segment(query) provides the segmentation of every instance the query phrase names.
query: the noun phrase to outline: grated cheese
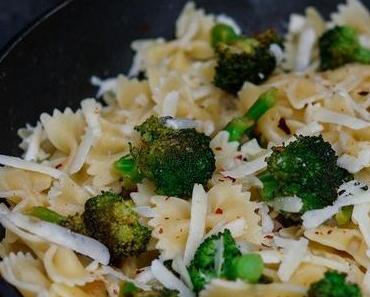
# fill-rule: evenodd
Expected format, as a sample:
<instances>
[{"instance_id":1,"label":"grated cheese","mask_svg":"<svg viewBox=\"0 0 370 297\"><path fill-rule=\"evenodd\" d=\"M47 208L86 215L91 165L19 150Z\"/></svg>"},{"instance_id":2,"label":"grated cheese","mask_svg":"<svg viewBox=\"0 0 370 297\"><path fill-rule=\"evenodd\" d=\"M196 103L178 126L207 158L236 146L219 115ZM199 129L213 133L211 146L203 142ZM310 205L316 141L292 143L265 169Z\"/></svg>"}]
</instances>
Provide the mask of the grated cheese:
<instances>
[{"instance_id":1,"label":"grated cheese","mask_svg":"<svg viewBox=\"0 0 370 297\"><path fill-rule=\"evenodd\" d=\"M370 122L365 121L361 119L357 118L344 114L336 112L334 112L325 108L314 105L316 106L312 106L311 112L311 116L314 121L320 122L334 124L347 127L356 130L365 128L370 127Z\"/></svg>"},{"instance_id":2,"label":"grated cheese","mask_svg":"<svg viewBox=\"0 0 370 297\"><path fill-rule=\"evenodd\" d=\"M90 83L93 85L98 87L99 88L96 95L97 98L101 97L104 94L110 91L115 91L117 87L117 78L108 78L103 80L99 78L96 76L92 76L90 80Z\"/></svg>"},{"instance_id":3,"label":"grated cheese","mask_svg":"<svg viewBox=\"0 0 370 297\"><path fill-rule=\"evenodd\" d=\"M231 169L227 171L223 171L222 174L223 176L228 177L237 178L241 178L255 173L266 168L267 167L266 158L270 156L272 152L270 150L269 152L254 160L248 162L244 162L240 165L235 168Z\"/></svg>"},{"instance_id":4,"label":"grated cheese","mask_svg":"<svg viewBox=\"0 0 370 297\"><path fill-rule=\"evenodd\" d=\"M184 253L184 262L186 266L191 262L198 247L201 243L205 233L206 222L207 210L208 205L207 202L207 195L203 188L203 186L199 184L195 184L193 189L191 205L191 216L190 220L188 237Z\"/></svg>"},{"instance_id":5,"label":"grated cheese","mask_svg":"<svg viewBox=\"0 0 370 297\"><path fill-rule=\"evenodd\" d=\"M151 265L151 269L152 273L157 280L164 286L169 289L176 290L179 292L179 296L182 297L194 297L195 295L188 287L169 270L158 260L154 260Z\"/></svg>"},{"instance_id":6,"label":"grated cheese","mask_svg":"<svg viewBox=\"0 0 370 297\"><path fill-rule=\"evenodd\" d=\"M275 236L274 241L276 245L283 248L283 258L279 267L278 272L278 276L283 282L287 282L293 274L300 264L304 258L307 251L308 245L308 240L304 238L300 238L299 240L287 239Z\"/></svg>"},{"instance_id":7,"label":"grated cheese","mask_svg":"<svg viewBox=\"0 0 370 297\"><path fill-rule=\"evenodd\" d=\"M108 248L95 239L73 232L68 229L55 224L37 220L17 212L11 212L4 204L0 204L0 219L5 218L18 227L45 240L71 249L77 252L87 256L105 265L109 264L110 257Z\"/></svg>"},{"instance_id":8,"label":"grated cheese","mask_svg":"<svg viewBox=\"0 0 370 297\"><path fill-rule=\"evenodd\" d=\"M292 213L297 213L302 209L303 205L301 198L294 196L290 197L289 196L285 197L279 197L275 198L269 203L275 210L280 211L284 211Z\"/></svg>"},{"instance_id":9,"label":"grated cheese","mask_svg":"<svg viewBox=\"0 0 370 297\"><path fill-rule=\"evenodd\" d=\"M298 71L304 71L310 64L313 47L316 41L316 34L313 28L309 26L306 26L302 31L299 36L295 65L295 70Z\"/></svg>"},{"instance_id":10,"label":"grated cheese","mask_svg":"<svg viewBox=\"0 0 370 297\"><path fill-rule=\"evenodd\" d=\"M87 128L85 133L82 138L82 140L72 161L69 169L69 173L72 174L77 173L81 169L87 158L89 152L91 148L96 142L102 133L100 124L99 119L102 107L97 103L95 99L86 99L81 102L82 112L85 118L87 124Z\"/></svg>"},{"instance_id":11,"label":"grated cheese","mask_svg":"<svg viewBox=\"0 0 370 297\"><path fill-rule=\"evenodd\" d=\"M65 174L61 171L57 169L44 165L39 164L31 161L27 161L20 158L9 156L4 155L0 155L0 164L6 166L12 167L25 170L41 173L52 177L56 179L58 179Z\"/></svg>"},{"instance_id":12,"label":"grated cheese","mask_svg":"<svg viewBox=\"0 0 370 297\"><path fill-rule=\"evenodd\" d=\"M162 108L160 112L160 116L169 116L174 117L176 114L178 107L179 96L179 92L175 91L172 91L168 93L163 100Z\"/></svg>"}]
</instances>

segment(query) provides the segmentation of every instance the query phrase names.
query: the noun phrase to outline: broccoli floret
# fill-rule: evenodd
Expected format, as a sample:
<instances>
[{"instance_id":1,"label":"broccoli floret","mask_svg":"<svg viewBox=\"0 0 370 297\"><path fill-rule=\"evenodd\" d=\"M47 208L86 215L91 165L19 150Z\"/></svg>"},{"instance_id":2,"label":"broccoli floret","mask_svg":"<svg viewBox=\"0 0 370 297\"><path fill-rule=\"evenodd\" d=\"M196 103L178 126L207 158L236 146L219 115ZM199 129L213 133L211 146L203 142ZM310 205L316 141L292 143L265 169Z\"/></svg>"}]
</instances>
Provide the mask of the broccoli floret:
<instances>
[{"instance_id":1,"label":"broccoli floret","mask_svg":"<svg viewBox=\"0 0 370 297\"><path fill-rule=\"evenodd\" d=\"M356 62L364 64L370 64L370 50L361 46L356 29L348 26L337 26L325 32L319 39L320 61L320 69L324 71L337 68L346 64Z\"/></svg>"},{"instance_id":2,"label":"broccoli floret","mask_svg":"<svg viewBox=\"0 0 370 297\"><path fill-rule=\"evenodd\" d=\"M259 84L265 81L275 69L276 65L276 59L269 49L270 45L274 43L279 44L282 42L274 30L269 30L252 38L247 38L236 34L231 27L224 25L215 25L211 34L211 41L215 48L217 56L217 65L215 69L214 84L225 91L236 95L246 80L255 84Z\"/></svg>"},{"instance_id":3,"label":"broccoli floret","mask_svg":"<svg viewBox=\"0 0 370 297\"><path fill-rule=\"evenodd\" d=\"M144 252L151 236L151 230L139 222L139 216L133 209L133 205L131 201L124 200L123 196L110 192L103 192L102 194L94 197L86 201L83 216L83 220L90 235L100 241L108 247L111 255L112 262L124 257L137 255Z\"/></svg>"},{"instance_id":4,"label":"broccoli floret","mask_svg":"<svg viewBox=\"0 0 370 297\"><path fill-rule=\"evenodd\" d=\"M352 179L352 175L345 170L337 166L337 157L329 142L324 141L322 136L298 136L296 140L285 146L275 147L271 156L267 158L267 169L259 176L264 185L261 194L262 198L267 201L270 201L277 197L296 196L302 199L303 206L300 212L302 213L308 210L322 208L330 204L336 199L338 187L343 183Z\"/></svg>"},{"instance_id":5,"label":"broccoli floret","mask_svg":"<svg viewBox=\"0 0 370 297\"><path fill-rule=\"evenodd\" d=\"M92 237L101 242L108 247L111 257L111 262L114 263L118 260L124 257L138 255L144 251L151 237L151 230L139 222L139 216L133 209L133 205L131 201L124 200L123 196L110 192L103 192L102 194L91 198L86 201L84 212L81 214L65 217L49 209L42 207L35 207L28 213L42 220L61 225L75 232Z\"/></svg>"},{"instance_id":6,"label":"broccoli floret","mask_svg":"<svg viewBox=\"0 0 370 297\"><path fill-rule=\"evenodd\" d=\"M224 273L225 266L231 265L232 259L241 255L241 253L229 230L225 230L223 233L219 233L204 240L202 244L198 248L188 269L195 293L201 291L207 283L211 281L214 278L221 277ZM223 264L218 263L219 266L217 271L215 258L219 248L222 249L223 244Z\"/></svg>"},{"instance_id":7,"label":"broccoli floret","mask_svg":"<svg viewBox=\"0 0 370 297\"><path fill-rule=\"evenodd\" d=\"M261 94L257 100L243 116L233 119L224 129L229 132L229 141L240 141L244 134L252 131L256 123L262 115L266 113L274 105L277 100L278 90L275 88L273 88Z\"/></svg>"},{"instance_id":8,"label":"broccoli floret","mask_svg":"<svg viewBox=\"0 0 370 297\"><path fill-rule=\"evenodd\" d=\"M346 274L333 271L328 271L321 280L315 283L311 284L307 294L308 297L358 297L362 297L361 291L358 285L350 283L346 281Z\"/></svg>"},{"instance_id":9,"label":"broccoli floret","mask_svg":"<svg viewBox=\"0 0 370 297\"><path fill-rule=\"evenodd\" d=\"M194 292L200 292L213 278L225 278L231 280L241 279L253 283L258 281L262 275L263 265L262 259L259 255L253 254L242 255L238 247L229 230L226 229L223 233L221 232L206 239L204 241L198 248L191 263L188 268L189 273L193 286ZM219 255L221 251L223 255Z\"/></svg>"},{"instance_id":10,"label":"broccoli floret","mask_svg":"<svg viewBox=\"0 0 370 297\"><path fill-rule=\"evenodd\" d=\"M130 155L125 156L117 161L114 166L121 173L124 178L124 184L130 184L138 182L140 178L145 177L154 182L156 186L156 192L160 194L185 198L190 196L195 183L205 185L215 170L215 159L213 151L209 148L210 138L204 134L198 132L194 129L177 129L167 128L163 123L163 119L159 118L153 116L141 125L136 128L142 135L142 143L137 147L132 147Z\"/></svg>"},{"instance_id":11,"label":"broccoli floret","mask_svg":"<svg viewBox=\"0 0 370 297\"><path fill-rule=\"evenodd\" d=\"M135 127L135 130L139 132L144 142L151 143L158 139L160 137L168 133L173 132L173 129L170 128L165 125L167 120L171 118L172 117L163 117L151 116L145 121L140 125Z\"/></svg>"},{"instance_id":12,"label":"broccoli floret","mask_svg":"<svg viewBox=\"0 0 370 297\"><path fill-rule=\"evenodd\" d=\"M170 290L165 288L161 289L157 289L148 291L144 291L133 284L134 283L128 282L124 282L120 288L119 297L177 297L179 296L178 292L174 290Z\"/></svg>"}]
</instances>

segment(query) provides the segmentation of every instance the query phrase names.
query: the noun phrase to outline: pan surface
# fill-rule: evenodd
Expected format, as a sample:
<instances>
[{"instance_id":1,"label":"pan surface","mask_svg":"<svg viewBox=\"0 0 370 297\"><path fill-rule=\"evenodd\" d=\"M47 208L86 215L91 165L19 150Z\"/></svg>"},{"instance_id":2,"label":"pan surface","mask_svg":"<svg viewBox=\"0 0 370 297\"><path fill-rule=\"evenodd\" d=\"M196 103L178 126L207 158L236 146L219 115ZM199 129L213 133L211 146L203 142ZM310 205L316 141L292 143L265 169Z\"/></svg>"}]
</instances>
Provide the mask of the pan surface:
<instances>
[{"instance_id":1,"label":"pan surface","mask_svg":"<svg viewBox=\"0 0 370 297\"><path fill-rule=\"evenodd\" d=\"M186 0L158 0L154 1L140 0L108 0L69 0L39 20L30 28L25 31L10 45L0 53L0 103L1 154L19 155L17 129L28 123L35 124L41 112L51 112L54 108L77 107L81 99L95 94L95 88L88 83L92 74L101 77L111 77L128 70L132 57L130 46L131 40L163 36L169 39L173 34L175 21ZM213 13L224 13L234 18L246 34L274 26L283 32L286 27L289 15L294 12L302 13L307 6L316 6L325 17L334 10L339 2L334 0L302 0L298 1L286 0L235 0L231 1L221 0L196 0L197 5ZM0 296L13 297L21 295L0 279ZM365 5L370 6L370 0L363 0Z\"/></svg>"}]
</instances>

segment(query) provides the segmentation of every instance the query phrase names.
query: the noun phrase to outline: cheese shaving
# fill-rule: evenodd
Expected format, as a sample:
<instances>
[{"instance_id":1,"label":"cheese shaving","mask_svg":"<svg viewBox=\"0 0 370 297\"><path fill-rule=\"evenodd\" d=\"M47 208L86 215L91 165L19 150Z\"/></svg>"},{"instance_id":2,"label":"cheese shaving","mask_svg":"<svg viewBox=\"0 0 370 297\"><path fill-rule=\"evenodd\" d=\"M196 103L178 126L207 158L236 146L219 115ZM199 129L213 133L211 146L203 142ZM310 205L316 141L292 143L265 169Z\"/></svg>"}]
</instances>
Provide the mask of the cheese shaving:
<instances>
[{"instance_id":1,"label":"cheese shaving","mask_svg":"<svg viewBox=\"0 0 370 297\"><path fill-rule=\"evenodd\" d=\"M347 127L352 129L357 130L365 128L370 127L370 122L365 121L361 119L357 118L344 114L332 111L328 109L321 107L317 106L313 106L311 112L312 119L318 122L334 124Z\"/></svg>"},{"instance_id":2,"label":"cheese shaving","mask_svg":"<svg viewBox=\"0 0 370 297\"><path fill-rule=\"evenodd\" d=\"M152 273L157 280L164 286L169 289L178 291L180 297L194 297L195 295L188 287L169 270L158 260L154 260L151 265L151 269Z\"/></svg>"},{"instance_id":3,"label":"cheese shaving","mask_svg":"<svg viewBox=\"0 0 370 297\"><path fill-rule=\"evenodd\" d=\"M11 212L4 204L0 204L0 220L4 217L18 227L45 240L71 249L77 252L87 256L105 265L109 264L110 257L108 249L103 244L92 238L73 232L68 229L55 224L37 220L17 212Z\"/></svg>"},{"instance_id":4,"label":"cheese shaving","mask_svg":"<svg viewBox=\"0 0 370 297\"><path fill-rule=\"evenodd\" d=\"M20 169L36 172L44 174L52 177L56 179L59 179L64 173L61 171L57 169L44 165L30 161L27 161L20 158L9 156L4 155L0 155L0 164L2 165Z\"/></svg>"},{"instance_id":5,"label":"cheese shaving","mask_svg":"<svg viewBox=\"0 0 370 297\"><path fill-rule=\"evenodd\" d=\"M283 248L283 254L284 252L283 258L278 270L278 276L283 282L287 282L293 274L300 264L304 258L307 251L308 245L308 240L304 238L300 238L299 240L286 239L278 237L274 237L274 241L276 245Z\"/></svg>"},{"instance_id":6,"label":"cheese shaving","mask_svg":"<svg viewBox=\"0 0 370 297\"><path fill-rule=\"evenodd\" d=\"M191 213L191 217L189 227L189 232L184 254L184 261L185 265L188 265L192 259L205 234L206 219L208 203L207 205L207 195L203 188L203 186L195 183L193 190L192 196Z\"/></svg>"},{"instance_id":7,"label":"cheese shaving","mask_svg":"<svg viewBox=\"0 0 370 297\"><path fill-rule=\"evenodd\" d=\"M239 178L247 176L255 173L266 168L267 167L266 158L271 155L271 152L267 152L269 153L265 154L258 158L252 161L246 162L239 166L230 170L221 172L223 173L221 174L226 177Z\"/></svg>"}]
</instances>

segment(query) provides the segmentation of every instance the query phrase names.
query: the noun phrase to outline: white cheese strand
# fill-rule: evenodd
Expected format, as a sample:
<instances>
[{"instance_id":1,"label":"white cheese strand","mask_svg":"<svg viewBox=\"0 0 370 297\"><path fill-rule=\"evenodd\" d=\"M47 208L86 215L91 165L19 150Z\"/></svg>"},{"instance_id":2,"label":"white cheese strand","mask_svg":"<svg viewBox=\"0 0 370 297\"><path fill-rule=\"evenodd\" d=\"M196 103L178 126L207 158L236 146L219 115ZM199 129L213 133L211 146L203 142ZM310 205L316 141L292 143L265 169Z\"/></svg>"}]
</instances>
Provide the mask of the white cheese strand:
<instances>
[{"instance_id":1,"label":"white cheese strand","mask_svg":"<svg viewBox=\"0 0 370 297\"><path fill-rule=\"evenodd\" d=\"M20 169L36 172L44 174L52 177L56 179L59 179L64 173L61 171L57 169L36 163L31 161L27 161L20 158L9 156L4 155L0 155L0 164L3 165Z\"/></svg>"},{"instance_id":2,"label":"white cheese strand","mask_svg":"<svg viewBox=\"0 0 370 297\"><path fill-rule=\"evenodd\" d=\"M205 233L206 221L208 203L207 202L207 195L203 188L203 186L199 184L195 184L193 188L191 207L191 215L189 227L189 233L184 253L184 262L187 266L191 261L197 249L201 243Z\"/></svg>"}]
</instances>

